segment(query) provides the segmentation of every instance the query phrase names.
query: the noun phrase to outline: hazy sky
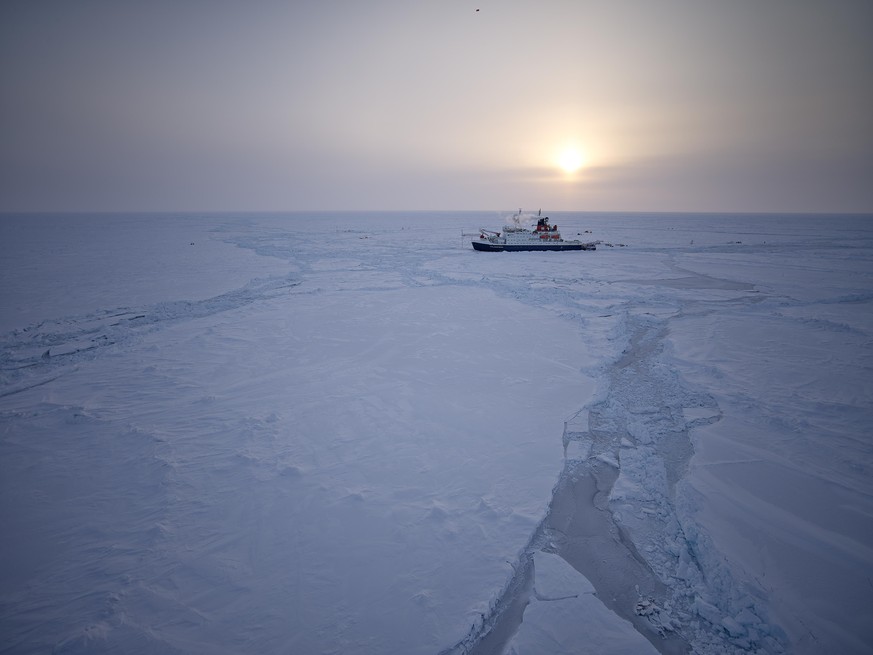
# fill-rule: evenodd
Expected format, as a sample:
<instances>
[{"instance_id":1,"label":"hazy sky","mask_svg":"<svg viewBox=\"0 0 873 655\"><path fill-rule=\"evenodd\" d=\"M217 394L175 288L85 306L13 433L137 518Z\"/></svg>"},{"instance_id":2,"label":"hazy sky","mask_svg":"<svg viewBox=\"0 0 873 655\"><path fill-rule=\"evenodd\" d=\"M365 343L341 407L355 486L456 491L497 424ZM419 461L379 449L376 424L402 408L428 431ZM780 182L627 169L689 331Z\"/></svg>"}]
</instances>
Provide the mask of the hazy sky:
<instances>
[{"instance_id":1,"label":"hazy sky","mask_svg":"<svg viewBox=\"0 0 873 655\"><path fill-rule=\"evenodd\" d=\"M0 210L70 210L504 209L520 207L577 210L691 211L873 211L873 0L289 0L285 1L179 0L3 0L0 8ZM569 173L559 163L582 166Z\"/></svg>"}]
</instances>

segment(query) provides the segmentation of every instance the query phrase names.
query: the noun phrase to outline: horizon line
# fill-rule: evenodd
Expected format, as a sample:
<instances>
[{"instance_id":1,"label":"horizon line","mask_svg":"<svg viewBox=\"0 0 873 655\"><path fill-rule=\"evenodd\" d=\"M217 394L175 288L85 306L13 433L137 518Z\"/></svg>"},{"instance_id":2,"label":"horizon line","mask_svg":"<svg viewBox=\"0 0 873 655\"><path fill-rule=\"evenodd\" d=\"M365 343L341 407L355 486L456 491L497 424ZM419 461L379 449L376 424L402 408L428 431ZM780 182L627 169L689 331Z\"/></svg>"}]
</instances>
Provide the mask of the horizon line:
<instances>
[{"instance_id":1,"label":"horizon line","mask_svg":"<svg viewBox=\"0 0 873 655\"><path fill-rule=\"evenodd\" d=\"M514 211L507 208L477 209L345 209L334 209L140 209L93 209L54 210L50 209L30 209L24 210L0 209L0 216L15 215L45 215L49 214L76 215L94 214L107 215L163 215L172 214L183 215L206 214L274 214L325 213L430 213L497 212ZM777 210L632 210L548 209L554 213L609 214L689 215L811 215L873 216L873 210L811 210L807 211Z\"/></svg>"}]
</instances>

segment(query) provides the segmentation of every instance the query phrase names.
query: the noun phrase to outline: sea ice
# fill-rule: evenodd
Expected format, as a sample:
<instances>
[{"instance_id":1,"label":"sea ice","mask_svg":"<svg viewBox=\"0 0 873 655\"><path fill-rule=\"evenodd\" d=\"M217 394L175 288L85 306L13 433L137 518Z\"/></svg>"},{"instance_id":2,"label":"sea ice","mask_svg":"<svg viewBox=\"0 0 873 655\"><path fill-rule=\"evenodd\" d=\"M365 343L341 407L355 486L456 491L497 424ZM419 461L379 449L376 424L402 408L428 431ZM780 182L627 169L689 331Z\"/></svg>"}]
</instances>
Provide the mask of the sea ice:
<instances>
[{"instance_id":1,"label":"sea ice","mask_svg":"<svg viewBox=\"0 0 873 655\"><path fill-rule=\"evenodd\" d=\"M166 652L523 653L533 652L864 653L873 641L868 615L873 603L873 449L869 428L873 421L873 224L868 217L623 215L553 214L566 234L588 231L603 243L595 253L475 253L460 232L502 220L498 214L358 214L0 217L0 521L0 632L14 651Z\"/></svg>"}]
</instances>

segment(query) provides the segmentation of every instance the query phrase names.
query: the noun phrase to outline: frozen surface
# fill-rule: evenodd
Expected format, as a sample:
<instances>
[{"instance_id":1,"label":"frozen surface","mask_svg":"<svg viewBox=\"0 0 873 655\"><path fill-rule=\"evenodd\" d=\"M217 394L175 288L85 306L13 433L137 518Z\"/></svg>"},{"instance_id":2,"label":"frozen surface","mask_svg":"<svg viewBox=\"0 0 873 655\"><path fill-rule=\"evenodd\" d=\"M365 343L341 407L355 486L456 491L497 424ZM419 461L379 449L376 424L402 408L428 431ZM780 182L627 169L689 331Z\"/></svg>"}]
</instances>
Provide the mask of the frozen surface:
<instances>
[{"instance_id":1,"label":"frozen surface","mask_svg":"<svg viewBox=\"0 0 873 655\"><path fill-rule=\"evenodd\" d=\"M537 552L534 556L536 582L529 606L525 610L523 623L507 648L508 655L522 655L528 653L538 653L544 655L573 655L583 652L635 655L657 654L656 650L627 622L608 610L595 595L595 590L589 581L558 555Z\"/></svg>"},{"instance_id":2,"label":"frozen surface","mask_svg":"<svg viewBox=\"0 0 873 655\"><path fill-rule=\"evenodd\" d=\"M503 214L331 214L287 215L0 217L0 522L0 627L6 652L543 653L870 652L873 603L873 346L873 217L553 214L565 236L603 241L596 253L475 253L460 232L501 225Z\"/></svg>"}]
</instances>

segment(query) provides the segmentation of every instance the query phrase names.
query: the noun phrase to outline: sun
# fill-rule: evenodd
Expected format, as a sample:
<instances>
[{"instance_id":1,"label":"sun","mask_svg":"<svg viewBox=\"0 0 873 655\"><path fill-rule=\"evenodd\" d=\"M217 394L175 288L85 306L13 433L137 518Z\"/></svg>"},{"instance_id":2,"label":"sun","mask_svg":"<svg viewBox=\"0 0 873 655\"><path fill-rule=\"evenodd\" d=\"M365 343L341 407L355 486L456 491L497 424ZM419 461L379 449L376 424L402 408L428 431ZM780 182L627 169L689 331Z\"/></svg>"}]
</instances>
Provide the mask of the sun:
<instances>
[{"instance_id":1,"label":"sun","mask_svg":"<svg viewBox=\"0 0 873 655\"><path fill-rule=\"evenodd\" d=\"M582 154L578 149L571 147L566 147L561 153L558 158L558 165L568 174L574 173L582 167L584 163L584 158Z\"/></svg>"}]
</instances>

